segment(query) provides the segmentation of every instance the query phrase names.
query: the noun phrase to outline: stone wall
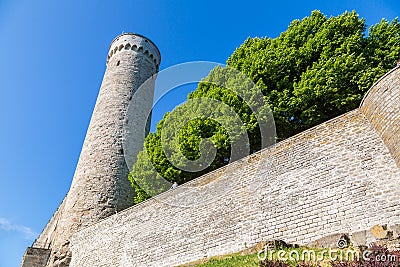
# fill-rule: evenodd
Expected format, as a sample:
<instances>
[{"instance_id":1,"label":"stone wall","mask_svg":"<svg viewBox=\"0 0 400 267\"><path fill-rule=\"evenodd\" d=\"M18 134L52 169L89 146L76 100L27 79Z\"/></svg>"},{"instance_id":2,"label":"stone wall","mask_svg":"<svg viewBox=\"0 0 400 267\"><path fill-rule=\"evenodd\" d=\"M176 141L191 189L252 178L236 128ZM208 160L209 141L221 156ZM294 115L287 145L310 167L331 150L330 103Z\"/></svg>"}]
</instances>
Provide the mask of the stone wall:
<instances>
[{"instance_id":1,"label":"stone wall","mask_svg":"<svg viewBox=\"0 0 400 267\"><path fill-rule=\"evenodd\" d=\"M363 107L322 124L241 160L235 162L103 220L74 234L71 241L72 257L71 266L173 266L207 257L240 251L261 241L279 239L292 243L305 244L336 233L355 233L367 230L378 224L396 225L400 223L399 183L400 171L393 156L398 150L389 147L381 140L382 131L376 130L370 116L364 116L368 98ZM389 82L399 72L395 71L380 81L390 86L399 86ZM391 131L384 131L387 140L391 140ZM399 93L393 95L394 102ZM384 98L385 90L379 97ZM372 103L369 109L374 110Z\"/></svg>"},{"instance_id":2,"label":"stone wall","mask_svg":"<svg viewBox=\"0 0 400 267\"><path fill-rule=\"evenodd\" d=\"M40 267L45 266L49 258L50 254L50 250L48 249L32 247L28 247L23 257L20 267Z\"/></svg>"},{"instance_id":3,"label":"stone wall","mask_svg":"<svg viewBox=\"0 0 400 267\"><path fill-rule=\"evenodd\" d=\"M54 214L53 215L50 219L45 227L36 240L35 240L33 245L34 247L49 248L54 237L55 229L56 229L62 212L64 208L65 200L65 196L63 200L61 203Z\"/></svg>"},{"instance_id":4,"label":"stone wall","mask_svg":"<svg viewBox=\"0 0 400 267\"><path fill-rule=\"evenodd\" d=\"M371 122L374 127L380 134L384 142L393 156L399 167L400 167L400 94L400 67L398 66L375 83L371 88L365 97L362 103L361 108L362 111Z\"/></svg>"}]
</instances>

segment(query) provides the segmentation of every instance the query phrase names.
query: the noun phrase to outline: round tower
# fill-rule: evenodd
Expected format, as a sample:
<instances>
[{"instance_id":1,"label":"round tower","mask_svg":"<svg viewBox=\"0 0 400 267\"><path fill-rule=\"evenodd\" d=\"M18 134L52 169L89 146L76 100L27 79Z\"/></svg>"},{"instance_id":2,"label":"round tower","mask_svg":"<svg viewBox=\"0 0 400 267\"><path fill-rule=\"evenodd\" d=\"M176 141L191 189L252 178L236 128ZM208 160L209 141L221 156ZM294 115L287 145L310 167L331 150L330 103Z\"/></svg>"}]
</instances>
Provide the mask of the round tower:
<instances>
[{"instance_id":1,"label":"round tower","mask_svg":"<svg viewBox=\"0 0 400 267\"><path fill-rule=\"evenodd\" d=\"M69 239L73 233L102 219L133 205L134 192L128 178L129 169L125 161L122 141L125 116L132 96L142 83L153 76L152 85L147 94L140 103L140 107L147 111L152 107L155 77L160 63L160 52L154 43L145 37L135 33L124 33L115 38L110 45L104 77L82 149L71 187L66 197L64 207L61 213L50 245L52 253L48 266L68 266L70 256L69 247ZM137 147L133 150L138 151L143 145L144 137L143 133L133 137ZM128 119L135 122L134 125L146 125L146 121L142 123L143 117L132 114Z\"/></svg>"}]
</instances>

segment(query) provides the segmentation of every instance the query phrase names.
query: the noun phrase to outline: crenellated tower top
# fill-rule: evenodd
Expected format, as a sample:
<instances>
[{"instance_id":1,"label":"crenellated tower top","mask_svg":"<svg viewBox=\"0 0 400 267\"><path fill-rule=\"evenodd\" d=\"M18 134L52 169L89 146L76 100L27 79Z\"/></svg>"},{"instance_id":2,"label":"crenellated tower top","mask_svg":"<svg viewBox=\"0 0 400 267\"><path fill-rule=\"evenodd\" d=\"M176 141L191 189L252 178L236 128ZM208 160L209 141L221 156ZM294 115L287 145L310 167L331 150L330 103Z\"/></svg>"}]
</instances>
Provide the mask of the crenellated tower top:
<instances>
[{"instance_id":1,"label":"crenellated tower top","mask_svg":"<svg viewBox=\"0 0 400 267\"><path fill-rule=\"evenodd\" d=\"M132 50L145 55L147 59L153 62L156 66L158 70L161 59L160 53L156 45L149 39L139 34L135 33L123 33L115 38L112 42L109 48L107 60L107 64L116 53L117 55L119 51L126 50Z\"/></svg>"}]
</instances>

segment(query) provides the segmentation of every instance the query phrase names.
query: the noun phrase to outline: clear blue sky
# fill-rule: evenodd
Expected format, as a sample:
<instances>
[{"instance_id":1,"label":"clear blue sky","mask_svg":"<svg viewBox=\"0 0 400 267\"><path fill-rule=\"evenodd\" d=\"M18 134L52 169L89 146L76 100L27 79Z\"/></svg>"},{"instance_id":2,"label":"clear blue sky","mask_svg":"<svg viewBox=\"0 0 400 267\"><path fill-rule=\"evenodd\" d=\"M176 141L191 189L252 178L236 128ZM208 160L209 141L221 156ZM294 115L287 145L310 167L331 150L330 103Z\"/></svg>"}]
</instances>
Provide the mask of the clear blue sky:
<instances>
[{"instance_id":1,"label":"clear blue sky","mask_svg":"<svg viewBox=\"0 0 400 267\"><path fill-rule=\"evenodd\" d=\"M159 1L144 0L140 1L61 1L39 0L33 1L11 0L0 0L0 141L0 267L19 266L20 260L26 247L30 245L45 225L67 192L71 182L105 68L105 61L109 44L117 34L130 31L143 34L156 43L162 54L161 69L180 63L195 60L204 60L224 63L228 57L247 37L264 36L275 37L285 30L292 20L308 16L312 10L318 9L328 16L341 14L346 10L355 10L366 19L368 25L376 23L383 17L391 20L400 13L399 0L375 1L367 0L345 1L310 0L306 1ZM164 112L185 99L187 92L176 89L154 112L154 121L158 121Z\"/></svg>"}]
</instances>

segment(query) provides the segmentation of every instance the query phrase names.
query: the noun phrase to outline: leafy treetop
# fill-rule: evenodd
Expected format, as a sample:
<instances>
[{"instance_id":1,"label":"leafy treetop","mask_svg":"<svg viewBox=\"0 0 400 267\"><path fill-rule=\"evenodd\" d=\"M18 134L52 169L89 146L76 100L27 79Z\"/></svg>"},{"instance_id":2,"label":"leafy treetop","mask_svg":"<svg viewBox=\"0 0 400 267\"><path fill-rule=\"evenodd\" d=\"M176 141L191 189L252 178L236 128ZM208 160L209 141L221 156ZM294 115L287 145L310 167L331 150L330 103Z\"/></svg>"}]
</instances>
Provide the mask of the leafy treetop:
<instances>
[{"instance_id":1,"label":"leafy treetop","mask_svg":"<svg viewBox=\"0 0 400 267\"><path fill-rule=\"evenodd\" d=\"M356 12L346 12L336 17L327 18L319 11L313 11L309 17L292 21L286 31L276 38L249 38L227 59L227 66L234 68L250 78L260 89L274 116L278 140L282 140L353 109L357 108L364 94L376 80L393 67L400 56L400 25L397 18L390 22L383 19L377 24L370 27L366 36L365 20L360 18ZM225 117L222 122L196 112L192 109L178 107L171 113L165 114L164 119L159 122L155 133L150 133L145 140L144 149L140 153L129 177L137 193L135 204L167 189L162 180L176 181L180 184L227 164L236 136L229 136L228 131L222 126L234 122ZM241 129L247 133L250 141L250 152L261 148L259 122L249 104L235 93L240 90L252 93L255 86L246 82L226 68L218 67L209 74L188 97L189 100L207 98L217 100L232 108L242 122ZM198 160L201 156L202 140L206 138L212 142L212 146L217 150L214 160L205 169L195 172L188 171L171 163L163 148L163 126L166 121L173 128L180 126L186 117L187 122L177 131L168 131L169 137L179 141L164 147L178 151L190 160ZM259 99L249 96L257 104ZM170 119L172 113L180 114Z\"/></svg>"}]
</instances>

